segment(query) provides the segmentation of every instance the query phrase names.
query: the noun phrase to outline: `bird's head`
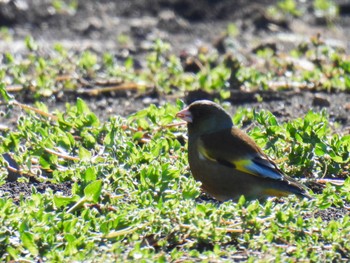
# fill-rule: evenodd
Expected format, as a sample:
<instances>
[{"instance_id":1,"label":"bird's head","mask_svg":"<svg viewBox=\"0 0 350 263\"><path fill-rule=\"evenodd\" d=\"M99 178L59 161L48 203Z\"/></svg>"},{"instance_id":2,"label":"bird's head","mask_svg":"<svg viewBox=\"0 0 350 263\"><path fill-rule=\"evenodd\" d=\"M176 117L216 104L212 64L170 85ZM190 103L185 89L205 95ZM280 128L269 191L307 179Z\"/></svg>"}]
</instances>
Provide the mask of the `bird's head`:
<instances>
[{"instance_id":1,"label":"bird's head","mask_svg":"<svg viewBox=\"0 0 350 263\"><path fill-rule=\"evenodd\" d=\"M187 107L176 114L176 116L182 119L187 122L188 127L189 135L194 134L204 134L213 132L221 130L221 129L230 128L234 125L230 116L222 107L215 103L211 101L207 100L200 100L194 102Z\"/></svg>"}]
</instances>

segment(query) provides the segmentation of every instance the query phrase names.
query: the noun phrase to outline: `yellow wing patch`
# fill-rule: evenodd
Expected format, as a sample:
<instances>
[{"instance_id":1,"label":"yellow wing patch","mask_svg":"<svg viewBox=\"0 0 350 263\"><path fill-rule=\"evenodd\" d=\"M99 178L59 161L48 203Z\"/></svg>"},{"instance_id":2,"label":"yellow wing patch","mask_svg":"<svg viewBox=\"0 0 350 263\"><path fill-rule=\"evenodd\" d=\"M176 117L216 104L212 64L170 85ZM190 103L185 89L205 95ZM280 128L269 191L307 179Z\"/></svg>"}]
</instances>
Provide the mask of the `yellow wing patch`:
<instances>
[{"instance_id":1,"label":"yellow wing patch","mask_svg":"<svg viewBox=\"0 0 350 263\"><path fill-rule=\"evenodd\" d=\"M205 149L202 143L199 143L198 145L199 157L200 159L204 159L204 158L209 160L212 161L216 162L216 160L210 156L206 150Z\"/></svg>"},{"instance_id":2,"label":"yellow wing patch","mask_svg":"<svg viewBox=\"0 0 350 263\"><path fill-rule=\"evenodd\" d=\"M232 162L236 169L240 171L245 172L252 175L256 176L260 176L249 169L247 168L252 162L251 160L247 159L242 159L244 160L239 160Z\"/></svg>"},{"instance_id":3,"label":"yellow wing patch","mask_svg":"<svg viewBox=\"0 0 350 263\"><path fill-rule=\"evenodd\" d=\"M224 158L219 157L221 156L214 156L208 152L201 141L199 141L198 146L198 150L199 158L203 160L207 160L221 164L231 168L257 177L261 177L279 180L283 179L282 178L282 174L272 166L264 165L258 162L255 162L249 158L245 159L235 160L231 160Z\"/></svg>"},{"instance_id":4,"label":"yellow wing patch","mask_svg":"<svg viewBox=\"0 0 350 263\"><path fill-rule=\"evenodd\" d=\"M260 176L260 175L255 173L247 168L252 162L251 160L239 160L235 161L227 161L227 163L232 164L232 167L237 170L250 174L256 176ZM204 158L214 162L218 162L218 160L209 155L209 154L205 149L205 148L202 143L198 143L199 158L204 159Z\"/></svg>"}]
</instances>

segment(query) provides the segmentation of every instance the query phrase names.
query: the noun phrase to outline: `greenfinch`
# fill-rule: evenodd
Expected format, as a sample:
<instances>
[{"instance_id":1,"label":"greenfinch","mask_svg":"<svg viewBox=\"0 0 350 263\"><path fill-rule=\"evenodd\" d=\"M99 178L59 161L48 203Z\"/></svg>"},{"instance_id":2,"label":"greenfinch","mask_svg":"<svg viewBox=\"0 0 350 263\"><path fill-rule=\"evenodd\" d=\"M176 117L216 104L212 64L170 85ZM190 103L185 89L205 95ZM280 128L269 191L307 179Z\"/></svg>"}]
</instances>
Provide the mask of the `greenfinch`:
<instances>
[{"instance_id":1,"label":"greenfinch","mask_svg":"<svg viewBox=\"0 0 350 263\"><path fill-rule=\"evenodd\" d=\"M180 118L187 122L188 134L188 158L191 172L196 180L202 182L202 189L217 200L224 201L231 199L237 201L242 194L247 200L258 199L265 199L270 196L275 196L279 197L294 194L300 197L306 197L310 198L303 185L284 174L271 159L269 159L259 147L246 133L234 126L231 117L222 107L215 103L207 100L200 100L194 102L187 107L176 114L176 117Z\"/></svg>"}]
</instances>

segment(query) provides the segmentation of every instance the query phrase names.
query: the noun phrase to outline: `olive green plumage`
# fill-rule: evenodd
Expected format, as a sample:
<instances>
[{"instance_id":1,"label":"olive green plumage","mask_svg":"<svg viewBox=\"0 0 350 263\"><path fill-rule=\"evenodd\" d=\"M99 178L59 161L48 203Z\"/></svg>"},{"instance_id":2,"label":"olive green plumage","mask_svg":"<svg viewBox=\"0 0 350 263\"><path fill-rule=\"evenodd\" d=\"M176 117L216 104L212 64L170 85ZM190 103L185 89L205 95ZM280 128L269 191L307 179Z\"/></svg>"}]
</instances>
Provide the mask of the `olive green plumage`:
<instances>
[{"instance_id":1,"label":"olive green plumage","mask_svg":"<svg viewBox=\"0 0 350 263\"><path fill-rule=\"evenodd\" d=\"M181 118L187 122L189 142L188 143L188 156L190 168L194 178L202 183L203 190L218 200L223 201L230 199L237 200L242 194L248 199L261 199L271 196L285 196L291 194L295 194L300 197L310 197L303 186L299 183L286 175L278 168L274 162L270 160L258 146L246 133L235 127L229 114L221 107L213 102L205 100L201 100L193 103L183 110L178 113L177 117Z\"/></svg>"}]
</instances>

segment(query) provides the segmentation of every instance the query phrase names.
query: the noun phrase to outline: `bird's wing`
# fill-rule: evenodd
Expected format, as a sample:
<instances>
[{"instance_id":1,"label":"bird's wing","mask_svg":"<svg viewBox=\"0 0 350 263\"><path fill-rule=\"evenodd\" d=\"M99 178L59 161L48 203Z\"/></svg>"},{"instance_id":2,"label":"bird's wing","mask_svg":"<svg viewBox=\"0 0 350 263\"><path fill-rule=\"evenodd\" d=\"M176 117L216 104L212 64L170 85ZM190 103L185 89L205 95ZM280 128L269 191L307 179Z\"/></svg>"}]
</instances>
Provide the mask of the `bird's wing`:
<instances>
[{"instance_id":1,"label":"bird's wing","mask_svg":"<svg viewBox=\"0 0 350 263\"><path fill-rule=\"evenodd\" d=\"M256 176L278 180L284 180L284 176L282 171L278 169L274 162L269 159L249 136L237 128L233 128L200 136L198 143L198 150L200 155L204 158L243 172Z\"/></svg>"}]
</instances>

